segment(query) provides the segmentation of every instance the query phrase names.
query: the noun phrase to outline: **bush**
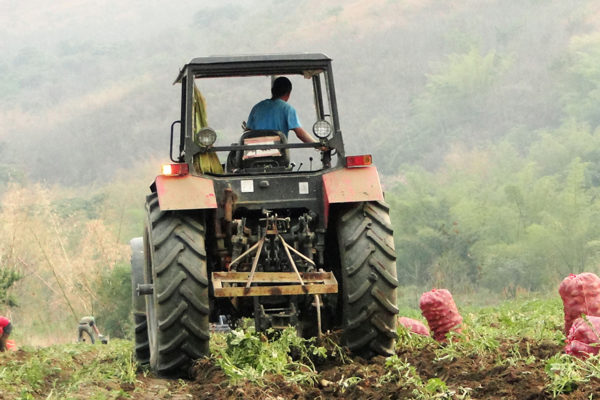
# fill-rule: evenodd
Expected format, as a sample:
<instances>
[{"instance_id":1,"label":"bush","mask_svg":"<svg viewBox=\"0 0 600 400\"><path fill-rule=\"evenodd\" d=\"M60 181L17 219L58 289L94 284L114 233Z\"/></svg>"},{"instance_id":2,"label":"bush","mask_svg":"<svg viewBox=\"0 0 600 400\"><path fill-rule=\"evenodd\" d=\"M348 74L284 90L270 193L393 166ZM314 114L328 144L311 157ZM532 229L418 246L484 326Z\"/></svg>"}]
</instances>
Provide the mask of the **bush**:
<instances>
[{"instance_id":1,"label":"bush","mask_svg":"<svg viewBox=\"0 0 600 400\"><path fill-rule=\"evenodd\" d=\"M102 334L107 334L113 337L130 339L132 335L131 310L132 310L131 297L132 290L131 285L131 270L129 264L118 264L111 270L105 271L100 278L100 283L97 290L97 298L94 305L95 314L97 323Z\"/></svg>"},{"instance_id":2,"label":"bush","mask_svg":"<svg viewBox=\"0 0 600 400\"><path fill-rule=\"evenodd\" d=\"M22 275L15 270L3 267L0 267L0 304L5 304L9 306L13 306L17 305L15 299L8 293L8 289L17 281L22 278Z\"/></svg>"}]
</instances>

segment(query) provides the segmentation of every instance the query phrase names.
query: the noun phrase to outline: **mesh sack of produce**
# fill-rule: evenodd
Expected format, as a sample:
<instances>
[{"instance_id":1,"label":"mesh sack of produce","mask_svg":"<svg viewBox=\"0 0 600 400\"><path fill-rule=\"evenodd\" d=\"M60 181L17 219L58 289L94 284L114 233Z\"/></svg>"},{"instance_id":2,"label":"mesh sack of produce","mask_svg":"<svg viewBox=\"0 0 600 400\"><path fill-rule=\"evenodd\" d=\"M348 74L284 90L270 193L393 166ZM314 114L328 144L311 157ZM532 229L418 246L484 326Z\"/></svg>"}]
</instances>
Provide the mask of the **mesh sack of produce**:
<instances>
[{"instance_id":1,"label":"mesh sack of produce","mask_svg":"<svg viewBox=\"0 0 600 400\"><path fill-rule=\"evenodd\" d=\"M399 325L403 326L409 331L413 333L425 336L430 336L429 329L421 322L417 320L411 318L405 317L399 317L398 320Z\"/></svg>"},{"instance_id":2,"label":"mesh sack of produce","mask_svg":"<svg viewBox=\"0 0 600 400\"><path fill-rule=\"evenodd\" d=\"M451 331L459 333L461 331L462 317L459 313L452 296L448 290L444 289L434 289L423 294L420 299L419 305L423 315L426 319L436 341L445 341L447 333Z\"/></svg>"},{"instance_id":3,"label":"mesh sack of produce","mask_svg":"<svg viewBox=\"0 0 600 400\"><path fill-rule=\"evenodd\" d=\"M573 321L582 315L595 316L600 316L600 278L592 273L582 273L577 275L571 274L561 282L559 289L559 293L563 302L565 323L564 328L565 335L569 333Z\"/></svg>"},{"instance_id":4,"label":"mesh sack of produce","mask_svg":"<svg viewBox=\"0 0 600 400\"><path fill-rule=\"evenodd\" d=\"M576 357L585 358L591 355L599 354L600 346L600 341L599 337L600 329L600 317L590 316L581 317L574 320L567 337L567 343L565 347L565 352Z\"/></svg>"}]
</instances>

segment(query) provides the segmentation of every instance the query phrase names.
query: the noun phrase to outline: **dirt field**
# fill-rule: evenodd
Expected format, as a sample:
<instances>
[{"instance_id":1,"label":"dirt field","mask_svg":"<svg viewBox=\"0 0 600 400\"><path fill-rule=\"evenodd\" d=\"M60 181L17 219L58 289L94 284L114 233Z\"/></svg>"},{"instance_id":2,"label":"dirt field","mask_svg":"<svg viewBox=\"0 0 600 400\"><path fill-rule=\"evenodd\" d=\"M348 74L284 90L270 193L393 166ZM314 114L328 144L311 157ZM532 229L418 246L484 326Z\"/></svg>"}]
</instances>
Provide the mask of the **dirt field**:
<instances>
[{"instance_id":1,"label":"dirt field","mask_svg":"<svg viewBox=\"0 0 600 400\"><path fill-rule=\"evenodd\" d=\"M327 399L331 398L350 399L407 399L416 398L413 394L414 387L408 380L395 382L378 383L378 379L386 373L385 358L379 357L369 361L354 358L352 363L344 364L337 358L322 360L317 366L319 373L319 382L313 386L302 386L287 382L278 376L269 376L265 387L248 384L230 385L220 369L207 360L199 362L196 367L193 381L166 381L139 375L135 387L126 388L129 395L136 399L151 399L162 398L167 393L174 399L194 398L201 399ZM593 381L583 387L579 387L567 395L554 396L543 389L548 380L545 370L545 360L562 351L562 346L548 341L536 342L523 340L519 342L503 343L501 349L518 347L521 353L533 356L514 365L498 367L496 356L464 358L452 360L434 361L436 348L434 344L417 353L404 349L398 349L397 356L413 365L423 381L438 377L447 383L448 393L435 398L507 399L524 400L560 398L577 399L588 399L600 393L600 381ZM361 378L357 384L345 386L341 383L351 377ZM498 357L503 357L500 350Z\"/></svg>"},{"instance_id":2,"label":"dirt field","mask_svg":"<svg viewBox=\"0 0 600 400\"><path fill-rule=\"evenodd\" d=\"M593 380L564 394L555 397L545 389L549 379L545 369L547 360L562 351L562 344L549 341L523 340L500 343L498 354L477 355L467 358L446 357L441 359L435 353L442 345L431 342L418 352L400 347L397 352L398 359L410 363L415 369L392 375L392 379L380 379L390 371L385 358L378 357L368 361L358 358L349 359L347 355L336 351L330 351L328 357L313 360L318 372L317 382L313 385L300 385L284 381L283 377L274 375L266 377L264 386L246 383L231 384L223 372L209 360L201 360L195 367L192 380L160 379L145 371L138 371L134 383L126 383L110 377L78 384L75 392L70 391L69 398L144 399L319 399L420 399L427 398L450 399L586 399L595 398L600 391L600 381ZM8 392L0 386L0 399L57 399L62 395L51 395L56 389L57 382L69 375L82 374L82 368L98 359L98 352L93 350L74 354L67 366L45 359L50 375L40 379L27 396ZM419 377L421 384L433 378L438 378L445 383L446 389L428 397L414 393L415 385L414 376ZM35 353L19 351L0 354L0 364L14 367L25 363ZM502 363L500 367L498 360L516 352L523 355L514 362ZM101 360L101 365L110 363L110 356ZM34 372L24 371L28 375Z\"/></svg>"}]
</instances>

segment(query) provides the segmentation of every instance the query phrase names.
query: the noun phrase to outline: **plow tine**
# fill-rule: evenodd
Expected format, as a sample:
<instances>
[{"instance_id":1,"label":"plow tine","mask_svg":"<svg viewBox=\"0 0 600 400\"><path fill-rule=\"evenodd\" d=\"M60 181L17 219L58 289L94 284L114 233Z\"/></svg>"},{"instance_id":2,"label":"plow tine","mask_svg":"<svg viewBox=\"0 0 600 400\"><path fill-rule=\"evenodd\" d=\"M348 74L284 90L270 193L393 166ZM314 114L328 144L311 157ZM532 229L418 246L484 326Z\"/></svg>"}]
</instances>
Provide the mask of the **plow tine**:
<instances>
[{"instance_id":1,"label":"plow tine","mask_svg":"<svg viewBox=\"0 0 600 400\"><path fill-rule=\"evenodd\" d=\"M284 249L289 259L291 265L293 269L296 274L301 285L304 287L305 285L299 272L293 260L293 259L289 250L290 246L286 243L281 235L278 235L282 242L284 246Z\"/></svg>"},{"instance_id":2,"label":"plow tine","mask_svg":"<svg viewBox=\"0 0 600 400\"><path fill-rule=\"evenodd\" d=\"M288 244L287 244L281 235L278 235L278 236L286 248L290 249L291 250L300 257L314 266L316 266L316 265L313 260L312 260L304 255Z\"/></svg>"},{"instance_id":3,"label":"plow tine","mask_svg":"<svg viewBox=\"0 0 600 400\"><path fill-rule=\"evenodd\" d=\"M256 269L258 262L262 249L265 240L264 236L262 239L257 242L256 246L258 246L258 248L255 256L250 274L248 281L246 285L246 288L250 288Z\"/></svg>"},{"instance_id":4,"label":"plow tine","mask_svg":"<svg viewBox=\"0 0 600 400\"><path fill-rule=\"evenodd\" d=\"M229 264L230 269L234 264L238 262L251 252L259 245L260 241L259 241L239 256Z\"/></svg>"}]
</instances>

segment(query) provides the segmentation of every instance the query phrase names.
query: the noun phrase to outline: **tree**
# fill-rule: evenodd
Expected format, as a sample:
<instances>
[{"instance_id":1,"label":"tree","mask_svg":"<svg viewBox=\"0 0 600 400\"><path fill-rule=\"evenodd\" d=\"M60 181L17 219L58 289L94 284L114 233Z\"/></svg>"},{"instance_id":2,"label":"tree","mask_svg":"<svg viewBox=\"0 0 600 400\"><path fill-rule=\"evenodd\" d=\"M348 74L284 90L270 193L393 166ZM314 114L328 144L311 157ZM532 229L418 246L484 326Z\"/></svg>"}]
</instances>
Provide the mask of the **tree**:
<instances>
[{"instance_id":1,"label":"tree","mask_svg":"<svg viewBox=\"0 0 600 400\"><path fill-rule=\"evenodd\" d=\"M9 292L9 290L13 284L23 277L21 274L13 269L8 268L0 265L0 304L12 306L18 305L15 299Z\"/></svg>"}]
</instances>

